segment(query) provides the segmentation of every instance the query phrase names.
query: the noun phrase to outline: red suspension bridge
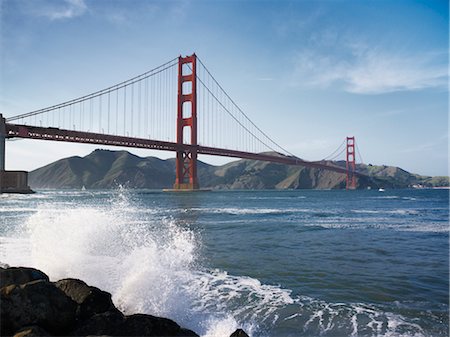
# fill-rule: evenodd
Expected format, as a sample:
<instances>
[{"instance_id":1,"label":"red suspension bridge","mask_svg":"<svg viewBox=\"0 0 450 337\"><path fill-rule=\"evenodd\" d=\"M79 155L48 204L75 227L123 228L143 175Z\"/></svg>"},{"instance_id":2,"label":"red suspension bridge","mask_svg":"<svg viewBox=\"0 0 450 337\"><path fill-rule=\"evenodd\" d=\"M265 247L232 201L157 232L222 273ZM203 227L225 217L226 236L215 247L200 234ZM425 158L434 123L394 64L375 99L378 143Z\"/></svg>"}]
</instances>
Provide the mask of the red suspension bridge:
<instances>
[{"instance_id":1,"label":"red suspension bridge","mask_svg":"<svg viewBox=\"0 0 450 337\"><path fill-rule=\"evenodd\" d=\"M179 57L140 75L102 90L52 106L7 118L0 117L0 172L5 172L5 139L14 138L22 138L152 149L176 152L176 178L173 188L177 190L195 190L199 188L199 182L197 176L197 159L199 154L241 158L324 169L340 173L346 175L346 187L353 190L356 186L356 176L363 174L356 172L355 137L348 137L337 150L325 159L320 161L308 161L298 158L277 143L257 126L239 107L219 84L199 58L194 54L186 57ZM341 155L345 151L346 167L336 165L331 161Z\"/></svg>"}]
</instances>

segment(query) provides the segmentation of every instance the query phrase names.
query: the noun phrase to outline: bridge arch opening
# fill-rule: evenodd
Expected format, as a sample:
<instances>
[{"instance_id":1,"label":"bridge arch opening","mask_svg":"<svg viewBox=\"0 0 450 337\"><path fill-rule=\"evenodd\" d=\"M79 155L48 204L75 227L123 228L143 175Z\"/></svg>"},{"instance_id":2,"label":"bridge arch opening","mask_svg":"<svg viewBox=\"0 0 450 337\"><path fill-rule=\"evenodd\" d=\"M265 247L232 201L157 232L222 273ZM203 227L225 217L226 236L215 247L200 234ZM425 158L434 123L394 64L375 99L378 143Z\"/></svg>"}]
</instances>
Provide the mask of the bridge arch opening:
<instances>
[{"instance_id":1,"label":"bridge arch opening","mask_svg":"<svg viewBox=\"0 0 450 337\"><path fill-rule=\"evenodd\" d=\"M186 76L194 74L193 73L193 66L192 62L187 62L183 64L182 65L182 76Z\"/></svg>"},{"instance_id":2,"label":"bridge arch opening","mask_svg":"<svg viewBox=\"0 0 450 337\"><path fill-rule=\"evenodd\" d=\"M185 126L183 132L183 144L191 145L192 144L191 141L192 141L191 136L191 128L187 126Z\"/></svg>"},{"instance_id":3,"label":"bridge arch opening","mask_svg":"<svg viewBox=\"0 0 450 337\"><path fill-rule=\"evenodd\" d=\"M192 102L188 101L187 101L183 103L182 108L182 115L183 119L191 118L192 116Z\"/></svg>"},{"instance_id":4,"label":"bridge arch opening","mask_svg":"<svg viewBox=\"0 0 450 337\"><path fill-rule=\"evenodd\" d=\"M182 85L182 94L184 95L188 95L192 94L192 82L188 81L190 82L184 82Z\"/></svg>"}]
</instances>

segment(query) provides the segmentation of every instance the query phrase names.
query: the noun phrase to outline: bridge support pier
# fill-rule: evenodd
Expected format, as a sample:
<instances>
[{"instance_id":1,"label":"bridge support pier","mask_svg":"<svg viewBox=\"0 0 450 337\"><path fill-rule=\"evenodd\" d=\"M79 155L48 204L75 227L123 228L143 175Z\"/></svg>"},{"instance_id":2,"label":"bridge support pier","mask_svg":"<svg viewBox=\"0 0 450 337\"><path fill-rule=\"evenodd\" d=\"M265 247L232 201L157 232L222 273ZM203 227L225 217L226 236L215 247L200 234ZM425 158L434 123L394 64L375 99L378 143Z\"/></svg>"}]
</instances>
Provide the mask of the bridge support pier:
<instances>
[{"instance_id":1,"label":"bridge support pier","mask_svg":"<svg viewBox=\"0 0 450 337\"><path fill-rule=\"evenodd\" d=\"M176 190L199 190L197 174L197 156L198 152L197 145L197 87L196 64L196 55L194 55L183 57L179 56L178 71L178 87L177 120L177 144L179 148L176 155L176 179L173 188Z\"/></svg>"},{"instance_id":2,"label":"bridge support pier","mask_svg":"<svg viewBox=\"0 0 450 337\"><path fill-rule=\"evenodd\" d=\"M5 171L5 151L6 129L6 121L0 113L0 193L15 193L28 194L33 192L28 185L28 172L24 171Z\"/></svg>"}]
</instances>

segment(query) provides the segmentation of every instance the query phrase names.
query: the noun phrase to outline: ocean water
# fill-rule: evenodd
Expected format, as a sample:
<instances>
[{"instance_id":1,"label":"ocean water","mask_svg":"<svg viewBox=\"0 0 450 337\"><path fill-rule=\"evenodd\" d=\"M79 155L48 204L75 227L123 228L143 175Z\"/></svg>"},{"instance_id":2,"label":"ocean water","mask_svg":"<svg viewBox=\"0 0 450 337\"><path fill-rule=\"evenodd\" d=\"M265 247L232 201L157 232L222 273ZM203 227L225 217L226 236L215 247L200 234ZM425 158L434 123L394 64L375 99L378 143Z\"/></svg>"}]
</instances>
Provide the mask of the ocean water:
<instances>
[{"instance_id":1,"label":"ocean water","mask_svg":"<svg viewBox=\"0 0 450 337\"><path fill-rule=\"evenodd\" d=\"M90 284L112 293L115 305L128 314L139 312L168 317L204 336L227 336L240 326L253 336L449 336L449 190L338 191L233 191L177 194L154 191L117 189L112 191L40 191L33 195L0 195L0 262L15 266L32 266L43 270L54 280L69 277L81 278Z\"/></svg>"}]
</instances>

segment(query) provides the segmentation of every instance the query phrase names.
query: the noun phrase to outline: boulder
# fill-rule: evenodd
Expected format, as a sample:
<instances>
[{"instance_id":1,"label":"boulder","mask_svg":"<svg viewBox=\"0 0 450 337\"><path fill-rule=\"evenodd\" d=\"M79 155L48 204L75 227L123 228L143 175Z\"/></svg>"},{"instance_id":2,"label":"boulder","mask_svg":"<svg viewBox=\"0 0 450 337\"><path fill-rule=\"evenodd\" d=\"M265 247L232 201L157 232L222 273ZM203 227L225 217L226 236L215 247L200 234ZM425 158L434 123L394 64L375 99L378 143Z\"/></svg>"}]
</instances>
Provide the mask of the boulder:
<instances>
[{"instance_id":1,"label":"boulder","mask_svg":"<svg viewBox=\"0 0 450 337\"><path fill-rule=\"evenodd\" d=\"M113 310L115 311L110 311L99 314L96 314L89 318L83 321L78 322L76 328L69 334L75 336L87 336L89 335L98 336L102 335L117 336L117 332L121 325L124 320L124 315L117 310Z\"/></svg>"},{"instance_id":2,"label":"boulder","mask_svg":"<svg viewBox=\"0 0 450 337\"><path fill-rule=\"evenodd\" d=\"M119 335L126 336L199 336L191 331L186 329L182 329L179 325L170 319L141 314L136 314L134 315L126 316L124 321L120 327Z\"/></svg>"},{"instance_id":3,"label":"boulder","mask_svg":"<svg viewBox=\"0 0 450 337\"><path fill-rule=\"evenodd\" d=\"M29 326L21 329L14 334L14 337L28 337L47 336L51 336L47 331L42 328L38 326Z\"/></svg>"},{"instance_id":4,"label":"boulder","mask_svg":"<svg viewBox=\"0 0 450 337\"><path fill-rule=\"evenodd\" d=\"M243 330L242 329L238 329L229 336L231 337L249 337L247 333Z\"/></svg>"},{"instance_id":5,"label":"boulder","mask_svg":"<svg viewBox=\"0 0 450 337\"><path fill-rule=\"evenodd\" d=\"M10 285L1 289L1 330L3 335L11 335L23 327L33 325L38 325L52 334L64 334L71 329L75 321L76 303L52 283L42 280L38 280L19 285Z\"/></svg>"},{"instance_id":6,"label":"boulder","mask_svg":"<svg viewBox=\"0 0 450 337\"><path fill-rule=\"evenodd\" d=\"M193 331L181 328L178 324L169 319L140 314L125 316L113 305L110 294L95 287L89 286L83 281L76 279L65 279L52 283L44 273L33 268L6 268L0 267L0 279L2 286L0 290L0 328L1 336L25 337L59 335L86 336L174 336L199 337Z\"/></svg>"},{"instance_id":7,"label":"boulder","mask_svg":"<svg viewBox=\"0 0 450 337\"><path fill-rule=\"evenodd\" d=\"M49 281L49 277L41 271L33 268L23 267L10 267L5 269L0 268L0 288L10 285L14 284L18 285L27 283L33 281L38 280L42 280Z\"/></svg>"},{"instance_id":8,"label":"boulder","mask_svg":"<svg viewBox=\"0 0 450 337\"><path fill-rule=\"evenodd\" d=\"M178 336L187 337L198 337L200 336L193 331L188 329L182 328L181 328L179 333Z\"/></svg>"},{"instance_id":9,"label":"boulder","mask_svg":"<svg viewBox=\"0 0 450 337\"><path fill-rule=\"evenodd\" d=\"M55 283L55 285L74 301L78 304L77 313L77 318L81 319L85 319L94 315L115 309L114 305L111 299L111 294L92 286L88 286L85 282L77 279L63 279Z\"/></svg>"},{"instance_id":10,"label":"boulder","mask_svg":"<svg viewBox=\"0 0 450 337\"><path fill-rule=\"evenodd\" d=\"M156 317L150 315L140 314L125 316L119 314L114 311L95 315L85 321L79 323L77 327L72 333L72 335L81 336L95 335L124 336L174 336L197 337L199 336L191 331L180 327L177 323L169 319Z\"/></svg>"}]
</instances>

